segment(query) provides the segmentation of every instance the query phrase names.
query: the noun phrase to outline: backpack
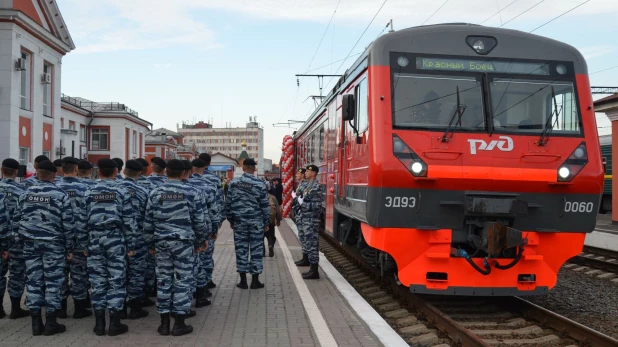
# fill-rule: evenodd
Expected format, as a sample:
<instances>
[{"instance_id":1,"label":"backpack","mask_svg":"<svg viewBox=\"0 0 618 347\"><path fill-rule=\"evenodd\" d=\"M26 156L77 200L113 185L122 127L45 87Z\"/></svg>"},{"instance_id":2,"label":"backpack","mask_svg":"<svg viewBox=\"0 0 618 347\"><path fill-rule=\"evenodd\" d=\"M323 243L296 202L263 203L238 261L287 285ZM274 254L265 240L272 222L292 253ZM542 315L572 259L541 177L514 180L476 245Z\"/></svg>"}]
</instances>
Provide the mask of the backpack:
<instances>
[{"instance_id":1,"label":"backpack","mask_svg":"<svg viewBox=\"0 0 618 347\"><path fill-rule=\"evenodd\" d=\"M270 219L269 224L271 225L275 225L277 222L277 211L275 205L272 201L272 199L269 199L270 211Z\"/></svg>"}]
</instances>

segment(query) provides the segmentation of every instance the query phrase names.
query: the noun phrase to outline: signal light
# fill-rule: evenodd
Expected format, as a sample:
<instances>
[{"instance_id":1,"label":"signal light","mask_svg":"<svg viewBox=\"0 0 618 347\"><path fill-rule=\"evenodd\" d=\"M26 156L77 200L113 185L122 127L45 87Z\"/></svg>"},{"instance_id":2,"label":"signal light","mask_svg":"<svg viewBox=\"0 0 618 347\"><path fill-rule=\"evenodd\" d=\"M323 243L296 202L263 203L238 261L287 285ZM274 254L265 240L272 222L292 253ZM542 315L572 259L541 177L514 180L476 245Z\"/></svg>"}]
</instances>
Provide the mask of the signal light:
<instances>
[{"instance_id":1,"label":"signal light","mask_svg":"<svg viewBox=\"0 0 618 347\"><path fill-rule=\"evenodd\" d=\"M469 36L466 38L466 42L478 55L486 55L492 51L497 45L497 41L496 38L487 36Z\"/></svg>"},{"instance_id":2,"label":"signal light","mask_svg":"<svg viewBox=\"0 0 618 347\"><path fill-rule=\"evenodd\" d=\"M426 177L428 169L427 165L406 143L400 138L397 135L393 134L393 153L398 160L411 172L413 176L418 177Z\"/></svg>"},{"instance_id":3,"label":"signal light","mask_svg":"<svg viewBox=\"0 0 618 347\"><path fill-rule=\"evenodd\" d=\"M583 168L588 162L587 149L585 141L581 143L571 154L567 159L559 168L557 172L557 180L560 182L567 182L572 180Z\"/></svg>"}]
</instances>

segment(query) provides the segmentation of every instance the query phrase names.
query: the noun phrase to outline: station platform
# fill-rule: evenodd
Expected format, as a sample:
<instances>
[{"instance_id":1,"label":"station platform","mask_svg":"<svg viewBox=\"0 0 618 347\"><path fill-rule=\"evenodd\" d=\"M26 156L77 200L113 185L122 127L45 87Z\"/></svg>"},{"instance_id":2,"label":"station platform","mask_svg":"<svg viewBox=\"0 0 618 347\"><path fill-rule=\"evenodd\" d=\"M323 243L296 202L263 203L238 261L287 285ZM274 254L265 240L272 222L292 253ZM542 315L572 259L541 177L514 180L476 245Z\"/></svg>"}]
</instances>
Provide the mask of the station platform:
<instances>
[{"instance_id":1,"label":"station platform","mask_svg":"<svg viewBox=\"0 0 618 347\"><path fill-rule=\"evenodd\" d=\"M618 251L618 225L612 223L611 214L600 215L597 218L597 223L594 231L586 236L585 245L613 251Z\"/></svg>"},{"instance_id":2,"label":"station platform","mask_svg":"<svg viewBox=\"0 0 618 347\"><path fill-rule=\"evenodd\" d=\"M236 287L239 277L236 271L233 232L227 221L220 231L215 248L215 269L212 280L218 285L212 290L211 305L197 309L197 316L187 319L187 324L193 325L194 333L180 337L162 336L157 333L159 318L155 307L148 307L149 316L138 320L123 320L129 327L129 333L114 337L104 336L98 337L92 331L94 324L94 316L77 320L72 318L73 302L69 298L68 319L58 319L68 327L65 333L49 337L31 335L31 322L29 317L16 320L0 319L0 346L114 346L146 346L151 347L174 346L303 346L409 346L330 264L324 256L320 253L320 280L303 280L300 274L309 268L297 268L293 262L302 256L294 224L291 220L284 220L276 231L275 257L264 257L264 270L259 279L265 284L265 288L254 290L243 290ZM10 311L10 302L7 294L4 299L4 308L8 315Z\"/></svg>"}]
</instances>

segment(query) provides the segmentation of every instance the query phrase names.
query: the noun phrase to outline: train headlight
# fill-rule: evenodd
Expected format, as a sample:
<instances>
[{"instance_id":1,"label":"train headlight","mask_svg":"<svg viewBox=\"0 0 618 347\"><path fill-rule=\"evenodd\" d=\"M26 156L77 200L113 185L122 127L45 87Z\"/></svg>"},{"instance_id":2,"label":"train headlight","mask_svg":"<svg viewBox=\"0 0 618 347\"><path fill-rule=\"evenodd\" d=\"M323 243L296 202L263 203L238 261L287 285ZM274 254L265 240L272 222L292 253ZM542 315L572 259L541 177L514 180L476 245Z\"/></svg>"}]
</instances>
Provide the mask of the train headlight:
<instances>
[{"instance_id":1,"label":"train headlight","mask_svg":"<svg viewBox=\"0 0 618 347\"><path fill-rule=\"evenodd\" d=\"M466 38L466 42L478 55L486 55L492 51L497 45L497 41L494 37L482 36L469 36Z\"/></svg>"},{"instance_id":2,"label":"train headlight","mask_svg":"<svg viewBox=\"0 0 618 347\"><path fill-rule=\"evenodd\" d=\"M568 167L562 166L564 167L560 167L558 171L558 176L563 179L565 180L570 176L571 172Z\"/></svg>"},{"instance_id":3,"label":"train headlight","mask_svg":"<svg viewBox=\"0 0 618 347\"><path fill-rule=\"evenodd\" d=\"M581 142L575 150L571 154L563 164L558 168L557 175L557 180L561 182L567 182L572 180L584 167L588 162L586 142Z\"/></svg>"},{"instance_id":4,"label":"train headlight","mask_svg":"<svg viewBox=\"0 0 618 347\"><path fill-rule=\"evenodd\" d=\"M422 172L424 168L422 163L418 162L414 162L413 164L412 162L411 169L413 174L417 174L417 175L421 173Z\"/></svg>"},{"instance_id":5,"label":"train headlight","mask_svg":"<svg viewBox=\"0 0 618 347\"><path fill-rule=\"evenodd\" d=\"M403 56L402 56L397 59L398 66L404 67L408 66L409 62L409 59L407 57Z\"/></svg>"},{"instance_id":6,"label":"train headlight","mask_svg":"<svg viewBox=\"0 0 618 347\"><path fill-rule=\"evenodd\" d=\"M402 139L397 136L398 135L393 134L393 153L398 160L411 172L413 176L418 177L423 177L427 176L428 166Z\"/></svg>"}]
</instances>

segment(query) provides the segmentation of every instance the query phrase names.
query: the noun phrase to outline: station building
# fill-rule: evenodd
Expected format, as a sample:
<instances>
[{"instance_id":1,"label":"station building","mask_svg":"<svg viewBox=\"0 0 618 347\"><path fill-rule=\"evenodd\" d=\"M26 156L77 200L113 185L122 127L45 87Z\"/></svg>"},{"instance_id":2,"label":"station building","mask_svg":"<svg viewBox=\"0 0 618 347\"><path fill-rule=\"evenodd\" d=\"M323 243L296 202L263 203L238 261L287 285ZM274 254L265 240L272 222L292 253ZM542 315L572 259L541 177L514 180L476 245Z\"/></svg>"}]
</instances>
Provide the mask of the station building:
<instances>
[{"instance_id":1,"label":"station building","mask_svg":"<svg viewBox=\"0 0 618 347\"><path fill-rule=\"evenodd\" d=\"M0 5L0 158L12 157L18 159L23 166L32 161L37 155L44 154L53 160L59 158L56 149L60 147L61 135L61 95L62 57L76 48L58 7L56 1L28 0L1 0Z\"/></svg>"}]
</instances>

